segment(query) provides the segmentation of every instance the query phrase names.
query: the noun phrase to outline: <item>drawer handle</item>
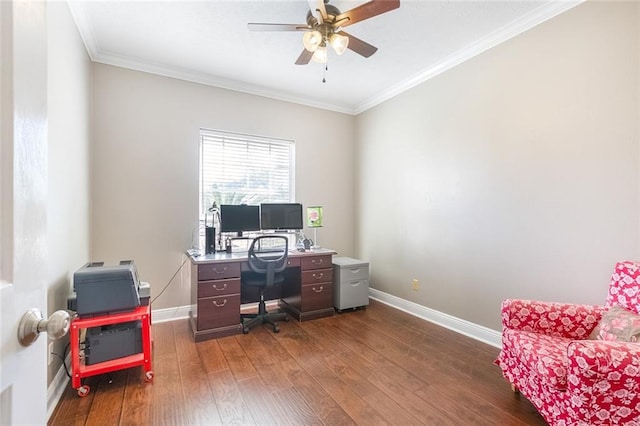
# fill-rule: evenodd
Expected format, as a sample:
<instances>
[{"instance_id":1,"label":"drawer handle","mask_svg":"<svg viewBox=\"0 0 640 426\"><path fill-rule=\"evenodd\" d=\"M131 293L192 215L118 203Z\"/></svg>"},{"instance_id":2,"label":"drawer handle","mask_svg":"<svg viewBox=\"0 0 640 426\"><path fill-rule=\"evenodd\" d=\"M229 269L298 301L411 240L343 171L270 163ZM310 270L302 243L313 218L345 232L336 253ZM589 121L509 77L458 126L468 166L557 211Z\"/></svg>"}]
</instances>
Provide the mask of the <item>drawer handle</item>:
<instances>
[{"instance_id":1,"label":"drawer handle","mask_svg":"<svg viewBox=\"0 0 640 426\"><path fill-rule=\"evenodd\" d=\"M215 273L220 274L226 272L227 268L226 265L225 267L223 267L221 271L217 270L219 269L215 267L213 269Z\"/></svg>"},{"instance_id":2,"label":"drawer handle","mask_svg":"<svg viewBox=\"0 0 640 426\"><path fill-rule=\"evenodd\" d=\"M213 303L216 307L224 307L226 305L227 301L227 299L225 299L220 305L217 300L214 300Z\"/></svg>"},{"instance_id":3,"label":"drawer handle","mask_svg":"<svg viewBox=\"0 0 640 426\"><path fill-rule=\"evenodd\" d=\"M213 284L212 286L215 290L220 291L225 290L227 287L227 283L224 283L222 287L223 288L218 288L218 285L217 284Z\"/></svg>"},{"instance_id":4,"label":"drawer handle","mask_svg":"<svg viewBox=\"0 0 640 426\"><path fill-rule=\"evenodd\" d=\"M320 286L317 290L316 287L312 287L312 290L317 293L319 293L323 292L323 286Z\"/></svg>"},{"instance_id":5,"label":"drawer handle","mask_svg":"<svg viewBox=\"0 0 640 426\"><path fill-rule=\"evenodd\" d=\"M350 270L352 271L350 272L357 273L360 271L360 268L354 268Z\"/></svg>"},{"instance_id":6,"label":"drawer handle","mask_svg":"<svg viewBox=\"0 0 640 426\"><path fill-rule=\"evenodd\" d=\"M321 259L313 259L311 260L313 264L322 264L324 259L320 258Z\"/></svg>"},{"instance_id":7,"label":"drawer handle","mask_svg":"<svg viewBox=\"0 0 640 426\"><path fill-rule=\"evenodd\" d=\"M318 279L324 278L323 277L324 273L319 273L321 274L317 275L314 273L312 274L313 278Z\"/></svg>"}]
</instances>

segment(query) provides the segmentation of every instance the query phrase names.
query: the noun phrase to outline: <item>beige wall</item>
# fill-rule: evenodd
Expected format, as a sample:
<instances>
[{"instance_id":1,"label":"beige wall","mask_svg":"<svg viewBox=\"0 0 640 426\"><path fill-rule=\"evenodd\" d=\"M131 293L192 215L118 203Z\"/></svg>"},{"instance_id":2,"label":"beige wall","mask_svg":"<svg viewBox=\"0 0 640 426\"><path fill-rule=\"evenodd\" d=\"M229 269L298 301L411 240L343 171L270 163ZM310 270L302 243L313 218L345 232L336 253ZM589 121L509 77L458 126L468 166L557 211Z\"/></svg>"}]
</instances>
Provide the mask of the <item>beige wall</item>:
<instances>
[{"instance_id":1,"label":"beige wall","mask_svg":"<svg viewBox=\"0 0 640 426\"><path fill-rule=\"evenodd\" d=\"M371 260L371 287L499 331L500 300L508 297L591 303L603 303L614 261L640 258L640 67L639 3L635 2L590 2L579 6L357 117L357 255ZM422 285L417 292L411 290L411 279L418 279Z\"/></svg>"},{"instance_id":2,"label":"beige wall","mask_svg":"<svg viewBox=\"0 0 640 426\"><path fill-rule=\"evenodd\" d=\"M324 205L325 227L318 231L318 240L322 246L333 248L345 255L353 255L354 229L353 173L354 149L353 144L354 120L351 116L101 64L94 64L93 95L94 99L92 169L92 253L94 261L116 262L121 259L135 259L142 280L151 282L152 298L156 297L182 263L185 250L189 248L198 223L198 162L199 128L208 128L290 139L296 142L296 200L306 205ZM189 305L188 273L179 273L166 291L154 304L154 309Z\"/></svg>"},{"instance_id":3,"label":"beige wall","mask_svg":"<svg viewBox=\"0 0 640 426\"><path fill-rule=\"evenodd\" d=\"M47 225L48 260L47 265L47 297L49 314L60 309L66 309L66 301L71 291L73 272L89 260L90 237L89 220L89 187L90 183L89 166L91 64L66 2L52 2L47 4L48 72L47 90L48 104L48 180ZM61 365L60 359L54 356L54 361L48 368L48 383L50 383ZM55 353L62 354L69 338L64 338L54 343Z\"/></svg>"}]
</instances>

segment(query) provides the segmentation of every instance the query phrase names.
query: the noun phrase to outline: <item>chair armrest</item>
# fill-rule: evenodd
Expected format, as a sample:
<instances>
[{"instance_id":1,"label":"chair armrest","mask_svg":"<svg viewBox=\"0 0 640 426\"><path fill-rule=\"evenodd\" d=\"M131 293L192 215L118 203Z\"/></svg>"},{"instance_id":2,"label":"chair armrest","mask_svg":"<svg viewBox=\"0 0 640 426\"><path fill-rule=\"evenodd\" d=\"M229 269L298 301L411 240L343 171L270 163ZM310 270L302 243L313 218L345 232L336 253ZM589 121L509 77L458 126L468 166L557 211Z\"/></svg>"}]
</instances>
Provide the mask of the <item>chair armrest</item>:
<instances>
[{"instance_id":1,"label":"chair armrest","mask_svg":"<svg viewBox=\"0 0 640 426\"><path fill-rule=\"evenodd\" d=\"M582 420L587 424L637 424L640 420L640 364L640 343L592 340L572 341L568 347L567 395L567 410L571 413L570 417Z\"/></svg>"},{"instance_id":2,"label":"chair armrest","mask_svg":"<svg viewBox=\"0 0 640 426\"><path fill-rule=\"evenodd\" d=\"M606 310L603 306L573 304L513 299L507 299L502 302L501 312L503 328L507 328L538 333L559 337L564 337L574 339L586 339L597 324Z\"/></svg>"}]
</instances>

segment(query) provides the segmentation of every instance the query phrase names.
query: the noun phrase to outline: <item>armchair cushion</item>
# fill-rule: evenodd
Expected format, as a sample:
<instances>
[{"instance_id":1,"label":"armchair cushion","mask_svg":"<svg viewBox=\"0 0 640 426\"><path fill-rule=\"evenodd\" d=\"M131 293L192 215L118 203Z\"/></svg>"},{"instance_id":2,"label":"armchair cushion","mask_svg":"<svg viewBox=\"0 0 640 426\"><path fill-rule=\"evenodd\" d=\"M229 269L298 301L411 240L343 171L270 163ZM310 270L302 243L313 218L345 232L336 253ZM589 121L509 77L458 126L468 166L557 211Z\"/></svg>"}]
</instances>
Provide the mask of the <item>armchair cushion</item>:
<instances>
[{"instance_id":1,"label":"armchair cushion","mask_svg":"<svg viewBox=\"0 0 640 426\"><path fill-rule=\"evenodd\" d=\"M640 316L620 306L614 306L607 311L591 334L589 338L593 340L623 341L628 342L640 342Z\"/></svg>"}]
</instances>

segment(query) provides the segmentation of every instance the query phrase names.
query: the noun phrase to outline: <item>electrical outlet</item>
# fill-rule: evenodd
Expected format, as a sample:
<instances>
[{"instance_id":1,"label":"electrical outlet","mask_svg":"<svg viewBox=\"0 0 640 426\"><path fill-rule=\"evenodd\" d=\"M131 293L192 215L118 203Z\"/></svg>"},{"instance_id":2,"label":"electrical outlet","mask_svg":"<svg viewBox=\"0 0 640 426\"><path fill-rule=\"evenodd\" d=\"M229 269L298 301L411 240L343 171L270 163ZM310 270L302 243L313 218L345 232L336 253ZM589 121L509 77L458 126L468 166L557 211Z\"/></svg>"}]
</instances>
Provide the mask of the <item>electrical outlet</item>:
<instances>
[{"instance_id":1,"label":"electrical outlet","mask_svg":"<svg viewBox=\"0 0 640 426\"><path fill-rule=\"evenodd\" d=\"M419 281L417 279L413 279L412 282L412 288L414 291L418 291L419 289Z\"/></svg>"},{"instance_id":2,"label":"electrical outlet","mask_svg":"<svg viewBox=\"0 0 640 426\"><path fill-rule=\"evenodd\" d=\"M52 364L54 355L53 356L54 346L54 342L52 341L48 343L48 365L50 365Z\"/></svg>"}]
</instances>

